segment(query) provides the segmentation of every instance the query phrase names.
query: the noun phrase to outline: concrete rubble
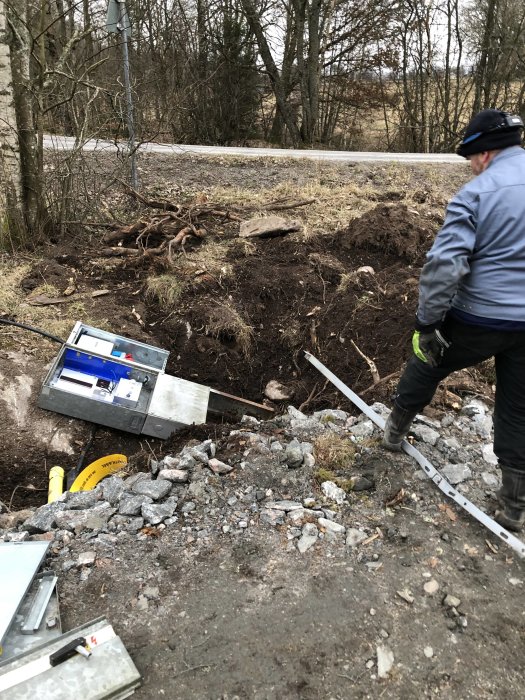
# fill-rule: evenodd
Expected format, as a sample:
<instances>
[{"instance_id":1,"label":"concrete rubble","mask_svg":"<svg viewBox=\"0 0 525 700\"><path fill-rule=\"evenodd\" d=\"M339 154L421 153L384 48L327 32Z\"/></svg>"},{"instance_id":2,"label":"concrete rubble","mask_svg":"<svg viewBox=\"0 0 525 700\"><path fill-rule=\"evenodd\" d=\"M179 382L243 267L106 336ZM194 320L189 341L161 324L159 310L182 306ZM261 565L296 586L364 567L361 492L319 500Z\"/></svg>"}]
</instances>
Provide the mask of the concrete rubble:
<instances>
[{"instance_id":1,"label":"concrete rubble","mask_svg":"<svg viewBox=\"0 0 525 700\"><path fill-rule=\"evenodd\" d=\"M237 537L255 527L285 529L290 545L302 556L315 547L337 546L358 552L361 544L375 533L350 505L347 492L332 480L315 482L315 440L321 434L351 437L357 448L355 460L345 475L353 490L360 481L367 481L367 489L374 484L359 473L359 465L371 453L370 438L381 436L368 419L352 417L340 410L324 410L309 417L291 406L286 415L277 418L268 426L253 419L244 422L248 428L232 430L227 441L239 445L236 452L231 450L227 460L216 457L217 445L210 439L185 447L177 454L170 454L152 464L152 471L127 477L111 476L100 483L92 492L65 493L59 501L28 512L0 516L3 538L11 541L50 533L55 542L55 551L67 560L69 556L69 532L94 547L111 545L129 537L144 538L144 526L178 528L183 542L206 541L216 533ZM490 418L488 408L471 401L459 417L443 421L445 428L420 415L412 430L420 448L454 485L475 482L479 498L499 484L498 470L490 471L485 460L486 444L480 444L479 417ZM267 488L268 474L281 473L282 495L286 492L292 497L278 498L273 488ZM251 470L261 476L260 482L243 486L243 477ZM424 585L426 593L432 595L439 585L431 581ZM388 415L388 409L380 404L373 407L383 415ZM471 466L461 462L465 451ZM79 565L89 566L80 554ZM369 562L369 570L377 568L377 563ZM282 434L275 435L276 426ZM235 481L228 481L235 474Z\"/></svg>"},{"instance_id":2,"label":"concrete rubble","mask_svg":"<svg viewBox=\"0 0 525 700\"><path fill-rule=\"evenodd\" d=\"M211 439L187 445L177 454L167 454L160 460L152 461L151 472L105 478L93 491L65 494L57 501L34 510L0 515L0 535L7 541L51 533L58 553L67 558L69 549L64 533L70 533L96 547L109 535L117 538L144 537L141 531L145 526L178 528L183 540L206 540L218 533L232 537L247 536L253 527L284 529L294 549L303 555L314 547L337 546L358 552L360 544L375 533L362 515L364 508L357 509L350 503L347 491L332 480L316 480L316 438L325 434L352 439L356 447L355 459L342 474L361 506L359 483L366 483L366 489L374 488L373 476L360 474L360 467L374 450L371 440L376 440L379 463L387 459L379 446L380 431L366 418L352 416L338 409L328 409L307 415L290 406L287 413L274 419L270 425L248 417L239 428L234 429L221 447L229 455L217 454L217 444ZM417 417L411 432L418 447L451 482L480 503L499 486L499 473L495 465L487 461L486 426L492 420L489 408L479 400L468 400L459 413L446 414L441 422L422 416ZM389 409L376 403L373 408L385 417ZM280 475L281 488L275 489L275 474Z\"/></svg>"}]
</instances>

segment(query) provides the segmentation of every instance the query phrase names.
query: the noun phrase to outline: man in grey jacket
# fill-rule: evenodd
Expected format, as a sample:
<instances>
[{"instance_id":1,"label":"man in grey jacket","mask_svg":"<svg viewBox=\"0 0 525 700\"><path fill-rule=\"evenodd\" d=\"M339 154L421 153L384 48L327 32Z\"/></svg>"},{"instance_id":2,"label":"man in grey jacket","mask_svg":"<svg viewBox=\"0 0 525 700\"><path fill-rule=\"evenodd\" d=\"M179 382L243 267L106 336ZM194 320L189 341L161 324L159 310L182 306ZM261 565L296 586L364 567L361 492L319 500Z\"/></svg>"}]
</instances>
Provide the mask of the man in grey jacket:
<instances>
[{"instance_id":1,"label":"man in grey jacket","mask_svg":"<svg viewBox=\"0 0 525 700\"><path fill-rule=\"evenodd\" d=\"M500 507L494 518L505 527L519 532L525 523L525 152L521 147L522 119L494 109L485 109L472 119L457 152L469 160L475 177L454 196L448 205L444 224L427 256L420 278L419 302L413 339L414 356L410 359L397 387L393 409L386 423L383 446L398 451L414 417L431 401L439 382L452 372L494 357L497 380L494 415L494 448L502 473L502 487L498 493Z\"/></svg>"}]
</instances>

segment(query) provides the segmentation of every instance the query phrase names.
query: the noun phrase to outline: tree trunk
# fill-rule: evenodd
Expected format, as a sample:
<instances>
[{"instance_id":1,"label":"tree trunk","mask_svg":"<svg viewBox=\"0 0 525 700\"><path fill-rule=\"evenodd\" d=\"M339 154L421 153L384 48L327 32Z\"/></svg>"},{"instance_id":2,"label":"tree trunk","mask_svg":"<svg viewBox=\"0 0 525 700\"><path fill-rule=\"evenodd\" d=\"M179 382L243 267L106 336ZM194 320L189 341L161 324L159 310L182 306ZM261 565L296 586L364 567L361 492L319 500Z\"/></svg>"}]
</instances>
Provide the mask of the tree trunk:
<instances>
[{"instance_id":1,"label":"tree trunk","mask_svg":"<svg viewBox=\"0 0 525 700\"><path fill-rule=\"evenodd\" d=\"M30 58L32 46L32 41L27 22L27 7L26 0L11 0L7 8L7 20L11 28L11 37L10 48L14 103L16 115L22 172L22 195L26 225L30 231L37 234L40 215L42 182L40 173L37 140L32 99L32 86L30 70Z\"/></svg>"},{"instance_id":2,"label":"tree trunk","mask_svg":"<svg viewBox=\"0 0 525 700\"><path fill-rule=\"evenodd\" d=\"M10 50L6 38L6 23L5 4L0 1L0 178L2 182L0 189L0 247L12 246L24 239L24 230L22 212L22 182L20 160L13 95L13 83L10 59Z\"/></svg>"},{"instance_id":3,"label":"tree trunk","mask_svg":"<svg viewBox=\"0 0 525 700\"><path fill-rule=\"evenodd\" d=\"M489 0L487 7L479 61L476 70L475 92L473 106L473 114L485 108L490 107L490 79L488 73L488 66L493 57L492 38L495 24L495 20L498 4L497 0Z\"/></svg>"},{"instance_id":4,"label":"tree trunk","mask_svg":"<svg viewBox=\"0 0 525 700\"><path fill-rule=\"evenodd\" d=\"M288 130L294 146L297 146L301 141L301 136L286 98L279 72L274 60L262 26L260 17L252 1L253 0L242 0L242 4L251 30L255 36L258 44L259 51L267 73L270 79L275 96L277 107L281 114L284 122Z\"/></svg>"}]
</instances>

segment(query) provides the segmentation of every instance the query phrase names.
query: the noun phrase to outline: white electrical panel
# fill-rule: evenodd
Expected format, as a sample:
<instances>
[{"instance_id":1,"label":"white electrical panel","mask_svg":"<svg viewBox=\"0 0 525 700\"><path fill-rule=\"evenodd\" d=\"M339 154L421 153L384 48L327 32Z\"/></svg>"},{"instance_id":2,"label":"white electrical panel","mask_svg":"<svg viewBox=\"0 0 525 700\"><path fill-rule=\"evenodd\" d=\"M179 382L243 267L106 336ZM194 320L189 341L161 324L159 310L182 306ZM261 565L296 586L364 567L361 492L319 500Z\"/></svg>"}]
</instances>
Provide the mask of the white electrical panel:
<instances>
[{"instance_id":1,"label":"white electrical panel","mask_svg":"<svg viewBox=\"0 0 525 700\"><path fill-rule=\"evenodd\" d=\"M76 343L76 346L81 349L97 353L102 355L111 356L115 343L85 334L81 334Z\"/></svg>"},{"instance_id":2,"label":"white electrical panel","mask_svg":"<svg viewBox=\"0 0 525 700\"><path fill-rule=\"evenodd\" d=\"M122 378L119 381L115 389L113 396L113 402L117 404L126 406L132 408L136 406L140 396L141 390L143 385L135 380Z\"/></svg>"}]
</instances>

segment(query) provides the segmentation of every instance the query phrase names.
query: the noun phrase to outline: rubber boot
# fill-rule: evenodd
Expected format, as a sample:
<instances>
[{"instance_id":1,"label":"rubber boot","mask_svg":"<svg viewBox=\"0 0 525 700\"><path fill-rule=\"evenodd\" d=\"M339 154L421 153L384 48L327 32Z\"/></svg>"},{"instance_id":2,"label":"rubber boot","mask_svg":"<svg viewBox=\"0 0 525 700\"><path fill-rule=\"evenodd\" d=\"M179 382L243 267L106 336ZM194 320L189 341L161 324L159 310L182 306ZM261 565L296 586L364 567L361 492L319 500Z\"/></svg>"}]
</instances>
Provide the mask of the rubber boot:
<instances>
[{"instance_id":1,"label":"rubber boot","mask_svg":"<svg viewBox=\"0 0 525 700\"><path fill-rule=\"evenodd\" d=\"M510 531L521 532L525 523L525 472L523 471L502 465L502 486L497 494L501 509L496 510L494 518L501 525Z\"/></svg>"},{"instance_id":2,"label":"rubber boot","mask_svg":"<svg viewBox=\"0 0 525 700\"><path fill-rule=\"evenodd\" d=\"M386 422L382 444L385 448L391 451L400 452L402 448L401 445L403 440L406 436L416 413L395 405Z\"/></svg>"}]
</instances>

